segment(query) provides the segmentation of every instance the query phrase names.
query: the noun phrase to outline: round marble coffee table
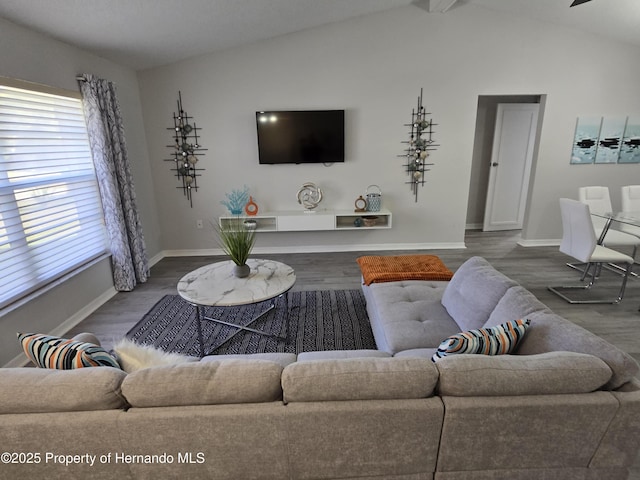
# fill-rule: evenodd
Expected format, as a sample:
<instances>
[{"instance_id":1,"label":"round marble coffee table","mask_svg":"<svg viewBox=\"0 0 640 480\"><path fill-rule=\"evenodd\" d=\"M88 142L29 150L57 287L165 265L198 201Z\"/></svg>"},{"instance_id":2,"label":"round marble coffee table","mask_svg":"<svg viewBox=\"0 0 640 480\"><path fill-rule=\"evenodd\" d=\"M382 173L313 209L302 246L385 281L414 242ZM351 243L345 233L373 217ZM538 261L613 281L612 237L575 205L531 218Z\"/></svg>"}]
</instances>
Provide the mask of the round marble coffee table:
<instances>
[{"instance_id":1,"label":"round marble coffee table","mask_svg":"<svg viewBox=\"0 0 640 480\"><path fill-rule=\"evenodd\" d=\"M296 277L293 269L284 263L270 260L258 259L249 259L247 263L252 271L247 278L236 278L233 272L234 263L230 261L224 261L204 266L187 274L178 282L177 289L180 296L188 302L197 307L197 320L198 338L201 356L205 356L202 334L202 319L234 327L238 329L229 339L243 330L268 336L283 337L247 326L275 308L275 298L286 294L294 285ZM245 325L236 324L204 316L203 307L210 306L225 307L243 305L262 302L268 300L273 300L268 308L258 315ZM286 320L287 325L285 331L288 331L288 314Z\"/></svg>"}]
</instances>

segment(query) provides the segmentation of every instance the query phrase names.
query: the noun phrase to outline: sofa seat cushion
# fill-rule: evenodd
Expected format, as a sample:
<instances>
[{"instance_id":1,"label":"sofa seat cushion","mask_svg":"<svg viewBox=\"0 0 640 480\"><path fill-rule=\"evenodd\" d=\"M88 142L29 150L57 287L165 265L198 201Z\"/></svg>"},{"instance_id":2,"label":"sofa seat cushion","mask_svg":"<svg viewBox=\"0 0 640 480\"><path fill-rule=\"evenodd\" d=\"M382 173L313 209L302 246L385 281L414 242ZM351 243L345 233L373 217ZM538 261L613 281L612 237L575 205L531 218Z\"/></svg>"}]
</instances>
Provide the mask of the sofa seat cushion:
<instances>
[{"instance_id":1,"label":"sofa seat cushion","mask_svg":"<svg viewBox=\"0 0 640 480\"><path fill-rule=\"evenodd\" d=\"M297 361L299 362L319 360L331 360L357 358L388 358L392 356L389 353L378 350L361 349L363 350L335 350L319 351L299 352Z\"/></svg>"},{"instance_id":2,"label":"sofa seat cushion","mask_svg":"<svg viewBox=\"0 0 640 480\"><path fill-rule=\"evenodd\" d=\"M329 360L321 360L298 362L285 367L282 376L282 385L285 402L316 402L331 401L409 399L432 397L438 378L437 370L429 360L420 358L378 358L372 357Z\"/></svg>"},{"instance_id":3,"label":"sofa seat cushion","mask_svg":"<svg viewBox=\"0 0 640 480\"><path fill-rule=\"evenodd\" d=\"M615 389L629 381L640 372L640 367L634 358L598 336L556 314L546 311L541 311L530 314L531 324L525 337L518 347L518 355L530 355L555 351L568 351L593 355L601 359L609 366L613 373L612 377L604 388Z\"/></svg>"},{"instance_id":4,"label":"sofa seat cushion","mask_svg":"<svg viewBox=\"0 0 640 480\"><path fill-rule=\"evenodd\" d=\"M604 361L592 355L559 351L533 355L504 355L500 356L468 355L446 357L437 362L439 377L438 388L440 395L463 396L489 396L534 395L589 393L600 388L608 382L612 374L611 370Z\"/></svg>"},{"instance_id":5,"label":"sofa seat cushion","mask_svg":"<svg viewBox=\"0 0 640 480\"><path fill-rule=\"evenodd\" d=\"M137 370L127 376L122 385L122 393L132 407L152 407L252 403L277 401L283 397L280 382L282 366L274 362L259 360L222 359L218 361L188 363Z\"/></svg>"},{"instance_id":6,"label":"sofa seat cushion","mask_svg":"<svg viewBox=\"0 0 640 480\"><path fill-rule=\"evenodd\" d=\"M121 393L121 385L126 375L122 370L110 367L102 368L87 368L68 370L28 368L0 368L0 414L44 413L107 410L124 408L128 405Z\"/></svg>"},{"instance_id":7,"label":"sofa seat cushion","mask_svg":"<svg viewBox=\"0 0 640 480\"><path fill-rule=\"evenodd\" d=\"M459 331L463 331L481 328L487 321L498 303L508 289L519 284L498 271L483 258L479 257L472 257L458 268L442 295L442 303L449 314L459 326Z\"/></svg>"},{"instance_id":8,"label":"sofa seat cushion","mask_svg":"<svg viewBox=\"0 0 640 480\"><path fill-rule=\"evenodd\" d=\"M213 362L217 362L221 360L237 359L240 360L264 360L277 363L283 367L295 362L298 356L294 353L276 352L267 352L265 353L241 354L208 355L199 360L204 363Z\"/></svg>"},{"instance_id":9,"label":"sofa seat cushion","mask_svg":"<svg viewBox=\"0 0 640 480\"><path fill-rule=\"evenodd\" d=\"M419 348L437 347L443 339L461 330L440 302L448 282L430 281L402 281L398 282L378 283L362 287L367 302L366 306L375 340L378 349L392 354L405 350Z\"/></svg>"},{"instance_id":10,"label":"sofa seat cushion","mask_svg":"<svg viewBox=\"0 0 640 480\"><path fill-rule=\"evenodd\" d=\"M374 283L409 280L426 280L449 281L453 274L445 265L440 258L434 255L401 255L375 256L374 255L358 257L356 260L360 267L365 286Z\"/></svg>"},{"instance_id":11,"label":"sofa seat cushion","mask_svg":"<svg viewBox=\"0 0 640 480\"><path fill-rule=\"evenodd\" d=\"M432 358L434 362L449 355L466 354L501 355L513 353L524 336L530 324L530 319L519 319L513 320L497 326L482 328L459 333L451 336L443 341Z\"/></svg>"},{"instance_id":12,"label":"sofa seat cushion","mask_svg":"<svg viewBox=\"0 0 640 480\"><path fill-rule=\"evenodd\" d=\"M393 355L396 358L404 358L408 357L421 358L426 358L431 360L436 351L437 351L437 347L433 347L429 348L423 348L411 349L398 352Z\"/></svg>"}]
</instances>

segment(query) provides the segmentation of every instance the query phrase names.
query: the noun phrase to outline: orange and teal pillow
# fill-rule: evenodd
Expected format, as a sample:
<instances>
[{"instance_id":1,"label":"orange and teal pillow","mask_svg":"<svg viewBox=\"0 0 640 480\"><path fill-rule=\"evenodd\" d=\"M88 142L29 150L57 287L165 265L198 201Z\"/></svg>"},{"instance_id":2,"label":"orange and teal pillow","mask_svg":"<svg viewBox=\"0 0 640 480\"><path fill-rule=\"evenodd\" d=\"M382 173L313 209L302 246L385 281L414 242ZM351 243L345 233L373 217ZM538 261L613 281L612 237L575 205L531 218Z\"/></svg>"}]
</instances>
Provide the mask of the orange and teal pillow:
<instances>
[{"instance_id":1,"label":"orange and teal pillow","mask_svg":"<svg viewBox=\"0 0 640 480\"><path fill-rule=\"evenodd\" d=\"M36 365L41 368L60 369L71 369L89 367L109 366L120 369L120 365L114 356L99 346L95 344L48 335L27 333L18 333L18 338L27 357Z\"/></svg>"},{"instance_id":2,"label":"orange and teal pillow","mask_svg":"<svg viewBox=\"0 0 640 480\"><path fill-rule=\"evenodd\" d=\"M476 354L493 355L508 354L514 351L524 336L530 324L530 319L520 319L510 321L500 325L492 327L471 330L453 335L444 340L433 355L432 360L435 362L448 355L461 354Z\"/></svg>"}]
</instances>

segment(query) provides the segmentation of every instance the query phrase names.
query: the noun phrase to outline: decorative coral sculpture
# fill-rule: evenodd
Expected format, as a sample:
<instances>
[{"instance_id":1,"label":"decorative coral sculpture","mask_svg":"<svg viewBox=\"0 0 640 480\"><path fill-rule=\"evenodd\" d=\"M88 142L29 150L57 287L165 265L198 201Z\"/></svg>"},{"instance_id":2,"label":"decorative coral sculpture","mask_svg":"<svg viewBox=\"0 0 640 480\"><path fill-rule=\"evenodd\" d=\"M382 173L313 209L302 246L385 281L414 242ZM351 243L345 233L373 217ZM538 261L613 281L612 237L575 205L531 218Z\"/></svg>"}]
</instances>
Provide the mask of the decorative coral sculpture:
<instances>
[{"instance_id":1,"label":"decorative coral sculpture","mask_svg":"<svg viewBox=\"0 0 640 480\"><path fill-rule=\"evenodd\" d=\"M225 205L229 209L230 213L234 215L238 215L242 214L243 210L249 199L249 188L245 185L242 190L238 189L234 189L229 193L225 193L226 200L221 201L221 204Z\"/></svg>"}]
</instances>

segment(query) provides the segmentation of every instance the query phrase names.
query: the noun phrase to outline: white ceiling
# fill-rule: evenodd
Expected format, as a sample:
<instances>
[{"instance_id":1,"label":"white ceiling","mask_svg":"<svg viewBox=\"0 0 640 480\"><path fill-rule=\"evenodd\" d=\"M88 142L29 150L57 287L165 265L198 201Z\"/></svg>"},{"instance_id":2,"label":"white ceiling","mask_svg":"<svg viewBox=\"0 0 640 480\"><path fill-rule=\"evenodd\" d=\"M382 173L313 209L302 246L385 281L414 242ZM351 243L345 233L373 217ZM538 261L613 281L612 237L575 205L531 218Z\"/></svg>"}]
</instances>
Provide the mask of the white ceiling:
<instances>
[{"instance_id":1,"label":"white ceiling","mask_svg":"<svg viewBox=\"0 0 640 480\"><path fill-rule=\"evenodd\" d=\"M452 10L471 4L581 29L640 46L640 0L595 0L569 9L572 0L345 0L0 0L0 17L30 28L124 65L140 70L170 63L194 56L233 47L362 15L414 4L428 11L440 6L448 7L453 4Z\"/></svg>"},{"instance_id":2,"label":"white ceiling","mask_svg":"<svg viewBox=\"0 0 640 480\"><path fill-rule=\"evenodd\" d=\"M518 15L522 15L539 20L582 30L624 42L640 46L640 0L592 0L574 7L569 7L573 0L467 0L466 4L471 3L488 8Z\"/></svg>"}]
</instances>

